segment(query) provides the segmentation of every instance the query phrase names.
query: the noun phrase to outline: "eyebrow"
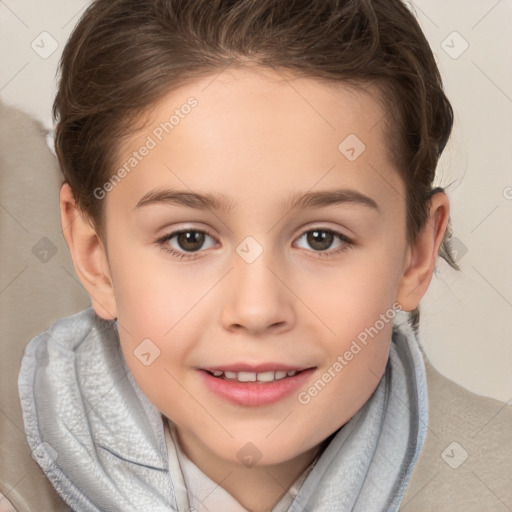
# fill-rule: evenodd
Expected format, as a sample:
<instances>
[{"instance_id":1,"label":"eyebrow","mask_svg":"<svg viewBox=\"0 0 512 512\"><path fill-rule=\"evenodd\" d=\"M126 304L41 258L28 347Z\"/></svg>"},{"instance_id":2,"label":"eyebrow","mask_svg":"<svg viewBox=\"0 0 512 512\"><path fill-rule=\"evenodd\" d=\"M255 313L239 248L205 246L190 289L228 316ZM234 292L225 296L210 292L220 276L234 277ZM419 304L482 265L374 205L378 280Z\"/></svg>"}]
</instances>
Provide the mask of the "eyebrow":
<instances>
[{"instance_id":1,"label":"eyebrow","mask_svg":"<svg viewBox=\"0 0 512 512\"><path fill-rule=\"evenodd\" d=\"M204 194L170 189L158 189L146 193L138 202L134 209L155 204L173 204L197 209L210 210L215 210L229 213L233 210L235 205L231 199L223 194L216 194L208 193ZM377 211L381 211L375 200L353 189L334 189L329 190L303 193L299 192L291 194L289 198L281 203L281 207L286 210L326 207L341 204L353 204L365 206Z\"/></svg>"}]
</instances>

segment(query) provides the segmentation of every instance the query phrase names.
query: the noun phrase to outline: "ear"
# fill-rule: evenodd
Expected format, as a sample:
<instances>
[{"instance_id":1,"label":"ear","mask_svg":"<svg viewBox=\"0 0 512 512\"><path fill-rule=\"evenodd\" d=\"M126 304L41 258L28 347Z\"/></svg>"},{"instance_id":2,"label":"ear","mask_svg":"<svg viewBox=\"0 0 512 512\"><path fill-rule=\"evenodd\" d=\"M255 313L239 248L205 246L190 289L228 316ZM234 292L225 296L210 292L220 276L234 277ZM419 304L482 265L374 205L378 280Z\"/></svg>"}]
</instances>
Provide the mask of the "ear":
<instances>
[{"instance_id":1,"label":"ear","mask_svg":"<svg viewBox=\"0 0 512 512\"><path fill-rule=\"evenodd\" d=\"M443 240L449 218L449 201L447 196L443 191L435 193L432 197L427 220L423 229L419 232L415 241L409 248L396 300L401 304L404 311L412 311L419 305L420 301L425 294L430 284L434 272L440 246Z\"/></svg>"},{"instance_id":2,"label":"ear","mask_svg":"<svg viewBox=\"0 0 512 512\"><path fill-rule=\"evenodd\" d=\"M90 220L77 206L69 184L65 183L61 186L60 195L60 209L62 230L71 255L76 273L91 298L92 305L97 315L105 319L117 319L117 311L113 285L106 251Z\"/></svg>"}]
</instances>

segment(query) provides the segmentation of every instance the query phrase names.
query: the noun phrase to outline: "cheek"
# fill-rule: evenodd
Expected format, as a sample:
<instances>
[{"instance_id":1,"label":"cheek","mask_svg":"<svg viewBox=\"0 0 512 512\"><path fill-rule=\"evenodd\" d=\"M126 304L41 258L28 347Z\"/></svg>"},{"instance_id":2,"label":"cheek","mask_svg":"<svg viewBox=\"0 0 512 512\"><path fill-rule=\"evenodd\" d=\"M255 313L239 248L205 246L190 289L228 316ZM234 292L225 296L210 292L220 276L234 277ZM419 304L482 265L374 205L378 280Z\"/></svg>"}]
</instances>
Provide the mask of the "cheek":
<instances>
[{"instance_id":1,"label":"cheek","mask_svg":"<svg viewBox=\"0 0 512 512\"><path fill-rule=\"evenodd\" d=\"M312 396L318 393L318 398L311 396L308 390L312 415L325 415L324 408L334 404L339 404L340 418L331 418L332 426L346 415L351 416L364 404L377 385L384 371L388 357L393 321L396 313L393 307L396 295L398 269L400 263L391 247L382 246L374 249L356 252L341 261L339 265L322 274L312 273L301 280L300 293L315 315L309 315L311 332L320 319L323 325L322 343L326 356L317 388L322 389L321 396L317 389L311 389Z\"/></svg>"},{"instance_id":2,"label":"cheek","mask_svg":"<svg viewBox=\"0 0 512 512\"><path fill-rule=\"evenodd\" d=\"M187 379L189 375L186 370L189 366L189 354L194 351L196 342L199 338L197 323L186 322L181 308L172 308L172 301L159 301L159 294L153 286L150 296L153 302L143 300L146 290L140 288L140 302L126 300L119 316L119 335L122 352L134 379L142 391L154 406L168 415L171 410L178 418L190 413L191 404L183 396L183 389L188 388ZM161 305L168 303L168 307Z\"/></svg>"},{"instance_id":3,"label":"cheek","mask_svg":"<svg viewBox=\"0 0 512 512\"><path fill-rule=\"evenodd\" d=\"M127 330L148 337L154 336L158 338L167 334L191 312L201 300L209 286L209 278L198 279L197 272L193 272L193 267L184 265L180 267L174 263L170 263L160 251L152 249L144 248L128 255L117 252L112 254L112 266L115 270L112 276L115 291L119 322L123 322Z\"/></svg>"},{"instance_id":4,"label":"cheek","mask_svg":"<svg viewBox=\"0 0 512 512\"><path fill-rule=\"evenodd\" d=\"M180 372L188 355L193 348L197 335L197 322L188 322L187 312L194 312L194 306L198 301L198 291L189 286L184 285L186 278L170 268L163 268L134 251L129 255L113 252L112 256L114 272L112 276L116 293L120 342L123 353L132 374L142 390L154 404L165 403L165 396L179 396L180 389L173 376L179 381L182 377Z\"/></svg>"},{"instance_id":5,"label":"cheek","mask_svg":"<svg viewBox=\"0 0 512 512\"><path fill-rule=\"evenodd\" d=\"M131 343L121 339L121 344L124 356L131 373L138 386L154 407L180 425L184 422L189 422L191 418L198 423L205 424L206 428L210 427L204 417L204 412L201 407L201 401L191 400L191 394L185 390L190 387L186 380L186 376L181 370L181 362L180 355L166 349L161 345L163 349L158 357L148 366L144 365L134 353L131 347ZM149 348L150 353L155 349Z\"/></svg>"},{"instance_id":6,"label":"cheek","mask_svg":"<svg viewBox=\"0 0 512 512\"><path fill-rule=\"evenodd\" d=\"M395 312L392 308L388 308L377 298L369 296L363 299L350 301L348 307L339 309L337 319L331 324L336 335L324 337L324 347L327 357L316 378L309 388L303 390L299 400L310 418L324 418L321 427L321 433L324 437L346 422L365 404L376 388L385 370L388 359L392 328Z\"/></svg>"},{"instance_id":7,"label":"cheek","mask_svg":"<svg viewBox=\"0 0 512 512\"><path fill-rule=\"evenodd\" d=\"M327 334L331 333L333 339L352 339L363 329L374 324L377 319L392 308L395 301L399 280L400 260L393 249L382 245L366 249L355 249L336 263L327 267L312 266L306 271L301 271L294 285L297 294L314 314L314 318L322 320Z\"/></svg>"}]
</instances>

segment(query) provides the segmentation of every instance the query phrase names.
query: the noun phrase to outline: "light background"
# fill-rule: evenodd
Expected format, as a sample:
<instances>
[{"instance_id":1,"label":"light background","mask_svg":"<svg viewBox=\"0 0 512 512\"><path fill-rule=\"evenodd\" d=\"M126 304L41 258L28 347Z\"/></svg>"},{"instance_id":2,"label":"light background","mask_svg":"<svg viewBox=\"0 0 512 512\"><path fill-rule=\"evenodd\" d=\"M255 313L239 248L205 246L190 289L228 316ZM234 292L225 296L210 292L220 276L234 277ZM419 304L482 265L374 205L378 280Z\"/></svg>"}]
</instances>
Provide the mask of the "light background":
<instances>
[{"instance_id":1,"label":"light background","mask_svg":"<svg viewBox=\"0 0 512 512\"><path fill-rule=\"evenodd\" d=\"M422 303L421 340L430 360L439 371L474 392L506 401L512 399L512 248L511 234L512 214L512 0L417 0L409 2L429 40L444 78L446 91L455 111L455 125L453 135L438 169L438 184L447 188L452 208L451 215L458 261L463 270L457 273L440 260L431 287ZM17 107L38 118L46 127L51 128L51 107L55 89L55 73L62 48L88 2L77 0L0 0L0 98L6 103ZM52 50L53 39L59 45L51 55L45 55ZM15 276L3 276L7 281Z\"/></svg>"}]
</instances>

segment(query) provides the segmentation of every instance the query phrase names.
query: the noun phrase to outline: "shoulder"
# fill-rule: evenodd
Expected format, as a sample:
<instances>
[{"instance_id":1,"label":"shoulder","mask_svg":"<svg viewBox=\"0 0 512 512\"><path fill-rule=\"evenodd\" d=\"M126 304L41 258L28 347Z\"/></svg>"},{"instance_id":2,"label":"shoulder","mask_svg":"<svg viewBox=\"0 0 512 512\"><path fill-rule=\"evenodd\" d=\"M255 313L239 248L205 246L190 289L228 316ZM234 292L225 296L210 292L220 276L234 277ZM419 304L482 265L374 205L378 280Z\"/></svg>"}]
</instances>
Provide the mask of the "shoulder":
<instances>
[{"instance_id":1,"label":"shoulder","mask_svg":"<svg viewBox=\"0 0 512 512\"><path fill-rule=\"evenodd\" d=\"M478 512L489 510L506 512L512 510L512 405L473 393L442 375L435 369L424 355L427 379L429 408L429 418L426 440L400 508L405 512L436 512L451 511Z\"/></svg>"}]
</instances>

